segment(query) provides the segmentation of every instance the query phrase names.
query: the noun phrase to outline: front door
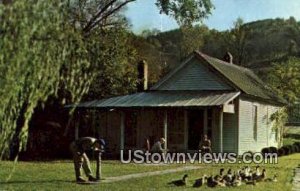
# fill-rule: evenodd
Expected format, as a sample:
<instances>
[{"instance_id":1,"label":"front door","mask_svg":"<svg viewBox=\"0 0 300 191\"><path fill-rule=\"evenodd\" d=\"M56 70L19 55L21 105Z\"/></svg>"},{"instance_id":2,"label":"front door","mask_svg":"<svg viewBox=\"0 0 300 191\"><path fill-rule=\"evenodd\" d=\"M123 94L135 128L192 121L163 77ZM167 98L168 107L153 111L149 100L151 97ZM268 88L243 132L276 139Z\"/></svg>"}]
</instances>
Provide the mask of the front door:
<instances>
[{"instance_id":1,"label":"front door","mask_svg":"<svg viewBox=\"0 0 300 191\"><path fill-rule=\"evenodd\" d=\"M190 110L188 113L188 150L198 150L199 148L199 143L203 135L204 117L204 110Z\"/></svg>"}]
</instances>

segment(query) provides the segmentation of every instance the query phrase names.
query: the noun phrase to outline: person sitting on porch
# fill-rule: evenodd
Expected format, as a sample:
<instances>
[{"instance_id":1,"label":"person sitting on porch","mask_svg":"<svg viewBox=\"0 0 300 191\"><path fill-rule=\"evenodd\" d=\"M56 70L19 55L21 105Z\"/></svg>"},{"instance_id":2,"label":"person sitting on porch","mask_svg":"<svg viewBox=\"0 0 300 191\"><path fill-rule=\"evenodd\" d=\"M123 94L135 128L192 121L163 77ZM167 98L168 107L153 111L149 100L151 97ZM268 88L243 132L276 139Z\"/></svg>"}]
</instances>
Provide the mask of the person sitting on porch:
<instances>
[{"instance_id":1,"label":"person sitting on porch","mask_svg":"<svg viewBox=\"0 0 300 191\"><path fill-rule=\"evenodd\" d=\"M211 153L211 142L209 138L208 140L208 136L205 134L203 137L203 139L200 143L200 152L203 153Z\"/></svg>"},{"instance_id":2,"label":"person sitting on porch","mask_svg":"<svg viewBox=\"0 0 300 191\"><path fill-rule=\"evenodd\" d=\"M164 144L166 142L164 138L160 138L160 140L158 141L153 145L151 149L151 153L164 153L165 150L163 149L162 144Z\"/></svg>"}]
</instances>

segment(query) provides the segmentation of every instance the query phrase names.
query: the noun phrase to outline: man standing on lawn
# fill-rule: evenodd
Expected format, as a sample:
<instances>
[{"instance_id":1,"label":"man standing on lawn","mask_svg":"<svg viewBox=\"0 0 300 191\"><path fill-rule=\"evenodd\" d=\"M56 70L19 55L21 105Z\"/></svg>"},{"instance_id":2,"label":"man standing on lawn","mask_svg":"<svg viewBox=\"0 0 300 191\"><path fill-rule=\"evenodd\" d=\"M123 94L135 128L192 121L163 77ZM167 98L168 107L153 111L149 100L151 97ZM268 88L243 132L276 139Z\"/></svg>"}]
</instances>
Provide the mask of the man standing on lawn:
<instances>
[{"instance_id":1,"label":"man standing on lawn","mask_svg":"<svg viewBox=\"0 0 300 191\"><path fill-rule=\"evenodd\" d=\"M81 175L81 168L83 168L85 173L88 178L89 181L97 181L99 180L92 176L89 159L88 158L85 152L89 150L98 151L96 152L101 152L104 150L105 142L103 139L97 139L90 137L83 137L73 141L70 145L70 149L73 155L74 164L75 170L76 181L79 182L85 182Z\"/></svg>"}]
</instances>

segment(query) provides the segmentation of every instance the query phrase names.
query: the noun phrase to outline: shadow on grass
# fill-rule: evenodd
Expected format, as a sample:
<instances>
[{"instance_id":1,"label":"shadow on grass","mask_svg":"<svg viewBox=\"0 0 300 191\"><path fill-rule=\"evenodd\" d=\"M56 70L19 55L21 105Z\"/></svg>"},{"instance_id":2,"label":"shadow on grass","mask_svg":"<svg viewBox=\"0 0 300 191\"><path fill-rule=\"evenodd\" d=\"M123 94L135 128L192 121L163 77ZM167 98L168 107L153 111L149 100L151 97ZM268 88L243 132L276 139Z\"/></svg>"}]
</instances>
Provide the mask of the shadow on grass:
<instances>
[{"instance_id":1,"label":"shadow on grass","mask_svg":"<svg viewBox=\"0 0 300 191\"><path fill-rule=\"evenodd\" d=\"M29 181L25 181L19 180L21 181L15 180L17 181L7 181L9 182L4 181L0 181L0 185L13 184L31 184L46 183L76 183L76 181L66 180L39 180L33 181L27 180Z\"/></svg>"}]
</instances>

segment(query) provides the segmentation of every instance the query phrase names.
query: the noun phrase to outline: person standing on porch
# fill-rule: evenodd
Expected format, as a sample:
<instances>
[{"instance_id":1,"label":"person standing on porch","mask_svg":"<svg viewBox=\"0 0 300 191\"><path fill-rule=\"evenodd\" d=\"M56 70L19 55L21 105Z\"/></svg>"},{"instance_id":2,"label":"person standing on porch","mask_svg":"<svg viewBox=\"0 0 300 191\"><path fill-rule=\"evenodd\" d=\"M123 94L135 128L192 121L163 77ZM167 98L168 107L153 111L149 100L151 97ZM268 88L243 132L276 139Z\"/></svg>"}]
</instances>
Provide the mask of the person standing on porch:
<instances>
[{"instance_id":1,"label":"person standing on porch","mask_svg":"<svg viewBox=\"0 0 300 191\"><path fill-rule=\"evenodd\" d=\"M165 151L162 146L165 142L166 142L164 138L160 138L160 140L155 143L152 147L151 149L151 153L161 153L161 154L165 152Z\"/></svg>"},{"instance_id":2,"label":"person standing on porch","mask_svg":"<svg viewBox=\"0 0 300 191\"><path fill-rule=\"evenodd\" d=\"M208 137L205 133L202 140L200 143L200 152L203 153L211 153L211 142L209 138L208 140Z\"/></svg>"}]
</instances>

